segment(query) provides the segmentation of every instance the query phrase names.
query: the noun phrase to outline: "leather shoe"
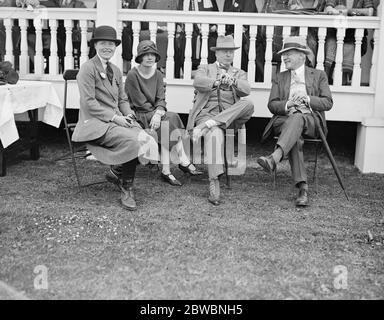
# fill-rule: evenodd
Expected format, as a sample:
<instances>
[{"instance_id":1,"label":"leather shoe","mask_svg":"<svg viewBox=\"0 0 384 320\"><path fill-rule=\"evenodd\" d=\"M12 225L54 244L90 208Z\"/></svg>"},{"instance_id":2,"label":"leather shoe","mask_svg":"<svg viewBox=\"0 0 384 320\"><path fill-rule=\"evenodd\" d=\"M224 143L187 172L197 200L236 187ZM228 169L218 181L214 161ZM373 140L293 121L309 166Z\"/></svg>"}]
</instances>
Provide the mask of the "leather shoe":
<instances>
[{"instance_id":1,"label":"leather shoe","mask_svg":"<svg viewBox=\"0 0 384 320\"><path fill-rule=\"evenodd\" d=\"M308 199L307 190L305 189L300 189L299 192L298 196L295 202L296 206L302 207L307 206L308 206Z\"/></svg>"},{"instance_id":2,"label":"leather shoe","mask_svg":"<svg viewBox=\"0 0 384 320\"><path fill-rule=\"evenodd\" d=\"M272 174L276 168L276 164L272 156L271 155L266 157L262 156L257 159L257 162L267 173Z\"/></svg>"},{"instance_id":3,"label":"leather shoe","mask_svg":"<svg viewBox=\"0 0 384 320\"><path fill-rule=\"evenodd\" d=\"M135 211L137 208L136 204L135 199L133 188L132 186L128 186L123 183L121 187L121 202L124 208L131 211Z\"/></svg>"},{"instance_id":4,"label":"leather shoe","mask_svg":"<svg viewBox=\"0 0 384 320\"><path fill-rule=\"evenodd\" d=\"M167 182L173 186L182 186L182 184L171 174L167 174L161 173L161 178L166 182Z\"/></svg>"},{"instance_id":5,"label":"leather shoe","mask_svg":"<svg viewBox=\"0 0 384 320\"><path fill-rule=\"evenodd\" d=\"M208 198L209 202L216 206L218 206L220 203L220 185L219 180L217 177L216 179L212 179L210 180L209 191L209 196Z\"/></svg>"},{"instance_id":6,"label":"leather shoe","mask_svg":"<svg viewBox=\"0 0 384 320\"><path fill-rule=\"evenodd\" d=\"M196 169L197 168L193 169L189 168L191 167L192 163L191 163L186 166L184 166L180 164L178 165L179 169L185 173L187 173L191 175L202 175L203 173L203 172Z\"/></svg>"}]
</instances>

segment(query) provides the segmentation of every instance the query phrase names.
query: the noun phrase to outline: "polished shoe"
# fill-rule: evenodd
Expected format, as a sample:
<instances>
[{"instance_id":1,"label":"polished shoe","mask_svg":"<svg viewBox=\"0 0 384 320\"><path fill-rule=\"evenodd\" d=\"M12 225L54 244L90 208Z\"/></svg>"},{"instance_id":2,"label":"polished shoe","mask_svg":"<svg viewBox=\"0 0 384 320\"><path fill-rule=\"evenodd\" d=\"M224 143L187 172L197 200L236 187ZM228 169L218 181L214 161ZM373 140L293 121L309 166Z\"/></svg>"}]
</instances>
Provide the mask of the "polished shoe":
<instances>
[{"instance_id":1,"label":"polished shoe","mask_svg":"<svg viewBox=\"0 0 384 320\"><path fill-rule=\"evenodd\" d=\"M262 156L257 159L257 163L268 173L271 174L275 171L276 167L276 164L272 156L271 155L266 157Z\"/></svg>"},{"instance_id":2,"label":"polished shoe","mask_svg":"<svg viewBox=\"0 0 384 320\"><path fill-rule=\"evenodd\" d=\"M308 199L307 190L305 189L300 189L299 192L298 196L295 202L296 206L302 207L307 206L308 206Z\"/></svg>"},{"instance_id":3,"label":"polished shoe","mask_svg":"<svg viewBox=\"0 0 384 320\"><path fill-rule=\"evenodd\" d=\"M121 202L124 208L131 211L135 211L137 208L134 194L133 187L132 185L127 185L127 184L123 182L121 185Z\"/></svg>"},{"instance_id":4,"label":"polished shoe","mask_svg":"<svg viewBox=\"0 0 384 320\"><path fill-rule=\"evenodd\" d=\"M120 188L121 185L120 176L113 168L110 168L110 169L106 174L105 176L107 181L114 184Z\"/></svg>"},{"instance_id":5,"label":"polished shoe","mask_svg":"<svg viewBox=\"0 0 384 320\"><path fill-rule=\"evenodd\" d=\"M203 173L203 172L196 169L196 168L194 169L190 168L192 164L193 163L191 163L186 166L184 166L180 164L178 165L179 169L185 173L187 173L191 175L202 175Z\"/></svg>"},{"instance_id":6,"label":"polished shoe","mask_svg":"<svg viewBox=\"0 0 384 320\"><path fill-rule=\"evenodd\" d=\"M209 202L216 206L218 206L220 203L220 185L219 180L217 177L216 179L212 179L210 180L209 191L209 196L208 198Z\"/></svg>"},{"instance_id":7,"label":"polished shoe","mask_svg":"<svg viewBox=\"0 0 384 320\"><path fill-rule=\"evenodd\" d=\"M167 182L173 186L182 186L182 184L171 174L167 174L161 173L161 178L166 182Z\"/></svg>"}]
</instances>

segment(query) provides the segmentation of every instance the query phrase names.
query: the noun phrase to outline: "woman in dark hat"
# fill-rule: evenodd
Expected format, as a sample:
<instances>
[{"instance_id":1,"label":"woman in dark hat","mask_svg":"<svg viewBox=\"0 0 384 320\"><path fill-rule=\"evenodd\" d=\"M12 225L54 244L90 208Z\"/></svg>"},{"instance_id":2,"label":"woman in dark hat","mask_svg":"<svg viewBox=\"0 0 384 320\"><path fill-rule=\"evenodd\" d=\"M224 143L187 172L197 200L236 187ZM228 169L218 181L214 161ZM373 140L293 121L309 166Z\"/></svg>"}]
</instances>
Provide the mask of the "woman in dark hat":
<instances>
[{"instance_id":1,"label":"woman in dark hat","mask_svg":"<svg viewBox=\"0 0 384 320\"><path fill-rule=\"evenodd\" d=\"M178 114L176 113L167 111L163 78L163 74L153 66L161 59L155 43L150 40L144 40L139 43L135 60L139 65L129 71L127 77L125 85L125 90L128 96L132 109L135 111L137 119L144 125L161 145L162 165L162 171L161 175L162 179L174 186L181 186L181 183L170 173L170 150L174 149L180 161L179 168L184 172L194 175L202 174L202 172L198 171L190 161L184 150L183 143L181 138L184 126ZM164 132L167 127L168 126L167 136L164 136ZM179 134L175 136L176 130L180 130ZM161 131L161 124L163 128ZM163 130L163 137L161 134Z\"/></svg>"}]
</instances>

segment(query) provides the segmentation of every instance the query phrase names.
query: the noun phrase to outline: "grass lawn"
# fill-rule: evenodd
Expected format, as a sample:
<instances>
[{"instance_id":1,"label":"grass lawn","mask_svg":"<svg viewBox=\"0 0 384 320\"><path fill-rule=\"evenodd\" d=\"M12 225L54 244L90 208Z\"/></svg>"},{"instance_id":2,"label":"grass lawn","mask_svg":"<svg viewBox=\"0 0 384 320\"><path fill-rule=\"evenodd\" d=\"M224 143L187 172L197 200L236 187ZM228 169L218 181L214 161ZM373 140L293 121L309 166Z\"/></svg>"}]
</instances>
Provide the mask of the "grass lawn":
<instances>
[{"instance_id":1,"label":"grass lawn","mask_svg":"<svg viewBox=\"0 0 384 320\"><path fill-rule=\"evenodd\" d=\"M384 175L361 175L353 165L353 155L335 150L335 156L348 189L351 201L345 200L326 155L321 153L319 167L319 194L310 193L311 206L305 209L296 209L293 202L297 192L292 186L288 161L279 166L276 189L273 188L272 179L256 164L256 158L271 151L272 145L263 146L250 141L247 150L247 169L245 175L234 177L232 190L222 189L223 204L216 208L207 202L208 184L207 176L189 178L176 168L172 170L184 184L180 189L161 182L158 172L139 165L136 182L136 194L139 210L133 213L120 208L118 188L107 183L97 185L78 191L70 161L54 162L55 158L66 152L65 140L61 139L46 140L42 147L40 161L29 161L26 156L18 155L9 161L8 174L0 179L0 280L33 299L384 299ZM106 167L94 161L80 161L82 175L88 180L103 179ZM34 289L35 267L42 265L48 268L48 290ZM311 157L312 151L307 149L306 156Z\"/></svg>"}]
</instances>

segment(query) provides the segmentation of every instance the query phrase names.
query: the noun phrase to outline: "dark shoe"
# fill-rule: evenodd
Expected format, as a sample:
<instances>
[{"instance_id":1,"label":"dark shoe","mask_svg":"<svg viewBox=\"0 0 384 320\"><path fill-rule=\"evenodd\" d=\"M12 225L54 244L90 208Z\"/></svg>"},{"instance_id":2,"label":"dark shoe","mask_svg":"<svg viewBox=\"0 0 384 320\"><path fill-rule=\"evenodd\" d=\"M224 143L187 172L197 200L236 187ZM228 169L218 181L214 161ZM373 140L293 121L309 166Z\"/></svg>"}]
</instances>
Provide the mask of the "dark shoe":
<instances>
[{"instance_id":1,"label":"dark shoe","mask_svg":"<svg viewBox=\"0 0 384 320\"><path fill-rule=\"evenodd\" d=\"M182 186L182 184L171 174L167 174L167 175L163 173L161 173L161 178L166 182L167 182L173 186Z\"/></svg>"},{"instance_id":2,"label":"dark shoe","mask_svg":"<svg viewBox=\"0 0 384 320\"><path fill-rule=\"evenodd\" d=\"M131 185L129 186L123 182L121 186L121 202L124 208L128 210L133 211L137 209L133 188L133 186Z\"/></svg>"},{"instance_id":3,"label":"dark shoe","mask_svg":"<svg viewBox=\"0 0 384 320\"><path fill-rule=\"evenodd\" d=\"M218 206L220 203L220 185L219 180L217 177L216 179L212 179L210 180L209 191L209 196L208 198L209 202L216 206Z\"/></svg>"},{"instance_id":4,"label":"dark shoe","mask_svg":"<svg viewBox=\"0 0 384 320\"><path fill-rule=\"evenodd\" d=\"M196 169L192 169L189 167L193 164L192 163L188 164L190 165L184 166L180 164L178 165L179 169L185 173L189 173L191 175L202 175L203 173L203 172Z\"/></svg>"},{"instance_id":5,"label":"dark shoe","mask_svg":"<svg viewBox=\"0 0 384 320\"><path fill-rule=\"evenodd\" d=\"M112 168L110 168L110 169L106 174L105 176L107 181L114 184L120 188L121 184L120 177L118 173Z\"/></svg>"},{"instance_id":6,"label":"dark shoe","mask_svg":"<svg viewBox=\"0 0 384 320\"><path fill-rule=\"evenodd\" d=\"M257 159L257 162L267 173L272 174L276 168L276 164L272 156L271 155L266 157L262 156Z\"/></svg>"},{"instance_id":7,"label":"dark shoe","mask_svg":"<svg viewBox=\"0 0 384 320\"><path fill-rule=\"evenodd\" d=\"M295 202L296 206L302 207L304 206L308 206L308 199L307 190L305 189L300 189L299 192L298 196Z\"/></svg>"}]
</instances>

